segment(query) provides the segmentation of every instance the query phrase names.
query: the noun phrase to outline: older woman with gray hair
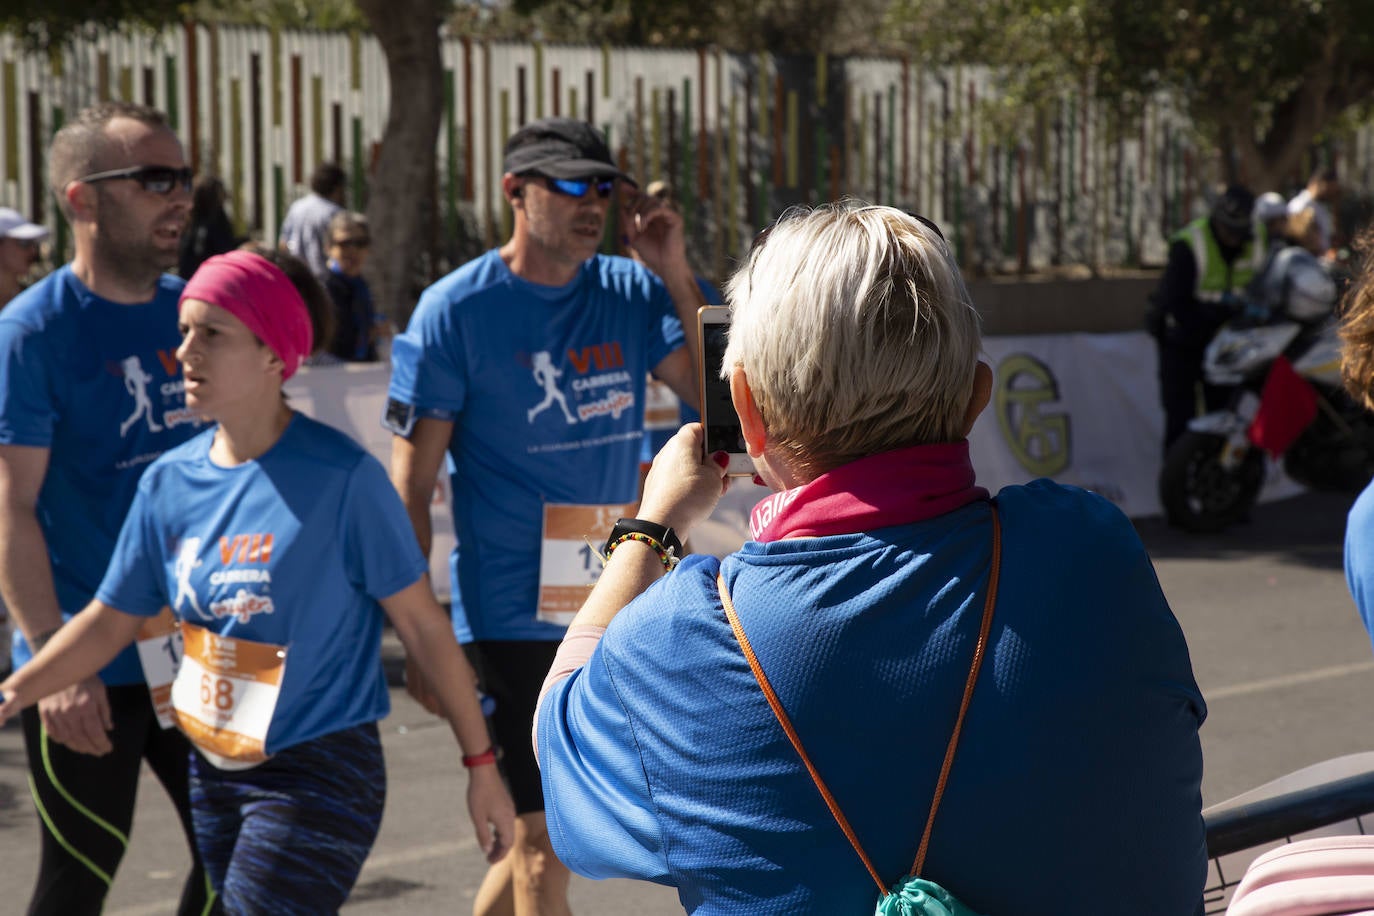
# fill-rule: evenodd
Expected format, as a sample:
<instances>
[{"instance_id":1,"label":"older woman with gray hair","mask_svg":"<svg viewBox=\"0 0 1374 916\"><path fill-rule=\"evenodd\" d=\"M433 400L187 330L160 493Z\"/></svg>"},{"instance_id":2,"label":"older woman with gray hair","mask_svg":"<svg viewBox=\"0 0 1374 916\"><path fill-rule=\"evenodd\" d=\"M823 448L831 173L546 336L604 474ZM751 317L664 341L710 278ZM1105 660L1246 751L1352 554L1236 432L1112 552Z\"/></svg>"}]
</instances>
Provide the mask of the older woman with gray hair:
<instances>
[{"instance_id":1,"label":"older woman with gray hair","mask_svg":"<svg viewBox=\"0 0 1374 916\"><path fill-rule=\"evenodd\" d=\"M906 912L1066 916L1199 913L1206 870L1198 729L1206 714L1183 637L1132 525L1109 501L1044 479L990 494L976 485L966 437L991 396L992 372L980 359L980 322L947 244L932 223L891 208L844 204L786 215L754 249L728 285L733 320L724 369L759 478L777 492L754 509L751 541L723 560L695 555L676 563L676 546L709 512L723 489L720 456L702 456L702 428L686 425L656 457L636 519L616 525L603 574L570 629L541 698L534 728L554 849L574 871L593 877L632 877L674 886L687 912L718 914L871 912L882 894L896 888Z\"/></svg>"}]
</instances>

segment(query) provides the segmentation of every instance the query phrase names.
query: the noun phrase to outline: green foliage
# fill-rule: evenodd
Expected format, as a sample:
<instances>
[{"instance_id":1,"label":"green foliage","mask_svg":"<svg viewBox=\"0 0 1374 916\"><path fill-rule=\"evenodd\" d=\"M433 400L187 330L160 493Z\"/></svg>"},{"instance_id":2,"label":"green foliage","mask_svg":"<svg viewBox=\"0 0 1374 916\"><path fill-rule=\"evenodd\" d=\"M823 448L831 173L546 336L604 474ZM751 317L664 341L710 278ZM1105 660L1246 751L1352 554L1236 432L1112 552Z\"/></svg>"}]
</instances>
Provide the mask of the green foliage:
<instances>
[{"instance_id":1,"label":"green foliage","mask_svg":"<svg viewBox=\"0 0 1374 916\"><path fill-rule=\"evenodd\" d=\"M513 0L507 5L493 7L482 3L459 3L448 23L453 30L483 38L658 47L694 47L712 45L736 52L767 51L778 53L874 53L885 0L756 0L747 4L732 0Z\"/></svg>"},{"instance_id":2,"label":"green foliage","mask_svg":"<svg viewBox=\"0 0 1374 916\"><path fill-rule=\"evenodd\" d=\"M0 30L16 34L29 48L44 49L59 47L71 38L130 28L145 28L158 29L182 19L183 11L182 0L5 0L0 5Z\"/></svg>"},{"instance_id":3,"label":"green foliage","mask_svg":"<svg viewBox=\"0 0 1374 916\"><path fill-rule=\"evenodd\" d=\"M189 7L190 17L198 21L213 21L225 24L252 25L290 29L360 30L367 29L367 21L352 0L227 0L195 0Z\"/></svg>"},{"instance_id":4,"label":"green foliage","mask_svg":"<svg viewBox=\"0 0 1374 916\"><path fill-rule=\"evenodd\" d=\"M59 47L73 37L93 37L101 33L124 29L160 29L186 20L295 29L365 30L369 26L353 0L167 0L97 0L91 3L80 0L3 0L0 4L0 30L15 33L31 48L44 49ZM451 5L443 1L442 8L447 10Z\"/></svg>"},{"instance_id":5,"label":"green foliage","mask_svg":"<svg viewBox=\"0 0 1374 916\"><path fill-rule=\"evenodd\" d=\"M1294 144L1309 145L1329 125L1374 95L1374 0L1084 0L893 0L887 19L888 34L919 60L996 66L1003 94L999 102L1010 130L1048 99L1062 97L1066 90L1083 86L1127 121L1152 94L1166 90L1185 103L1198 128L1263 180L1295 164Z\"/></svg>"}]
</instances>

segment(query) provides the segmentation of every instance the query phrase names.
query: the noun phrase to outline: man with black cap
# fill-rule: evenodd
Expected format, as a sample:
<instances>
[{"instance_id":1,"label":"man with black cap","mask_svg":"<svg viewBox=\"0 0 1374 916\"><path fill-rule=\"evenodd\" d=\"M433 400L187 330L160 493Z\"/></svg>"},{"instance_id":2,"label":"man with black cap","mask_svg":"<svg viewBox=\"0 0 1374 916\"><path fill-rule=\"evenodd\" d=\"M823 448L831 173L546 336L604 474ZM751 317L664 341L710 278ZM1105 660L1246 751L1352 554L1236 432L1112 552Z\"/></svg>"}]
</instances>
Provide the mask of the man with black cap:
<instances>
[{"instance_id":1,"label":"man with black cap","mask_svg":"<svg viewBox=\"0 0 1374 916\"><path fill-rule=\"evenodd\" d=\"M474 656L484 692L494 700L491 730L520 815L510 857L489 871L474 905L474 913L566 913L569 872L553 855L544 820L544 799L529 737L537 696L567 624L583 601L601 565L588 543L600 543L618 518L635 516L646 375L651 372L694 408L699 403L695 367L697 310L703 302L687 259L681 216L661 201L644 194L624 212L619 231L642 262L598 253L617 184L638 185L615 165L602 134L583 121L547 117L520 128L506 143L502 192L515 213L512 238L432 285L422 296L405 332L395 338L386 425L394 431L391 475L407 506L423 549L430 549L430 505L440 464L448 454L458 548L450 559L454 632ZM428 705L427 690L417 675L409 678L412 694ZM466 765L489 765L489 755L476 755Z\"/></svg>"},{"instance_id":2,"label":"man with black cap","mask_svg":"<svg viewBox=\"0 0 1374 916\"><path fill-rule=\"evenodd\" d=\"M1166 266L1154 296L1150 327L1158 343L1161 397L1165 416L1164 451L1186 431L1188 422L1197 414L1199 385L1208 411L1224 407L1229 390L1206 384L1201 374L1205 347L1222 324L1233 314L1237 296L1264 267L1266 256L1265 228L1253 221L1255 196L1243 186L1231 186L1216 199L1209 216L1193 220L1172 236Z\"/></svg>"}]
</instances>

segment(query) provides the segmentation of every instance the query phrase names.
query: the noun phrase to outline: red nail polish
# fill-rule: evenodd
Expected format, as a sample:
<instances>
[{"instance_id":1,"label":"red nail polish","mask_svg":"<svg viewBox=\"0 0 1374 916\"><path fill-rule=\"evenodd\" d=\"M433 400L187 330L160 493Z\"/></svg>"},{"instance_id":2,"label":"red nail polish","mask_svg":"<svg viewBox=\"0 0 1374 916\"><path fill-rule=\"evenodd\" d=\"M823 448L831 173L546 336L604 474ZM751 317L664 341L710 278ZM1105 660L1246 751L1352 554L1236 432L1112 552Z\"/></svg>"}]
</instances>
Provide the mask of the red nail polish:
<instances>
[{"instance_id":1,"label":"red nail polish","mask_svg":"<svg viewBox=\"0 0 1374 916\"><path fill-rule=\"evenodd\" d=\"M756 474L753 477L753 481L756 485L763 486L767 486L766 482L763 479L760 475Z\"/></svg>"},{"instance_id":2,"label":"red nail polish","mask_svg":"<svg viewBox=\"0 0 1374 916\"><path fill-rule=\"evenodd\" d=\"M729 461L729 454L722 450L716 452L710 457L722 468L728 467Z\"/></svg>"}]
</instances>

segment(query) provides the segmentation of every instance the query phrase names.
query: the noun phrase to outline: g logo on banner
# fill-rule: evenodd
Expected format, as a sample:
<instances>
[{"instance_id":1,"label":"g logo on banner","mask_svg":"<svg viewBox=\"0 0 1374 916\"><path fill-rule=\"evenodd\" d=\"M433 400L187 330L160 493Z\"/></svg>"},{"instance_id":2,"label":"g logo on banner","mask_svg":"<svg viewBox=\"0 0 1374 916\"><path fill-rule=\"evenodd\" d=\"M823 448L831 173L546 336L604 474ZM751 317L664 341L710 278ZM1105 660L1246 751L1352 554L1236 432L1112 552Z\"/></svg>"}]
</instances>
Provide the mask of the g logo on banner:
<instances>
[{"instance_id":1,"label":"g logo on banner","mask_svg":"<svg viewBox=\"0 0 1374 916\"><path fill-rule=\"evenodd\" d=\"M1065 413L1044 413L1042 407L1059 399L1057 380L1045 364L1029 354L1015 354L1000 362L997 371L998 382L995 392L996 416L1005 441L1020 465L1036 477L1050 477L1066 468L1070 460L1071 448L1069 416Z\"/></svg>"}]
</instances>

